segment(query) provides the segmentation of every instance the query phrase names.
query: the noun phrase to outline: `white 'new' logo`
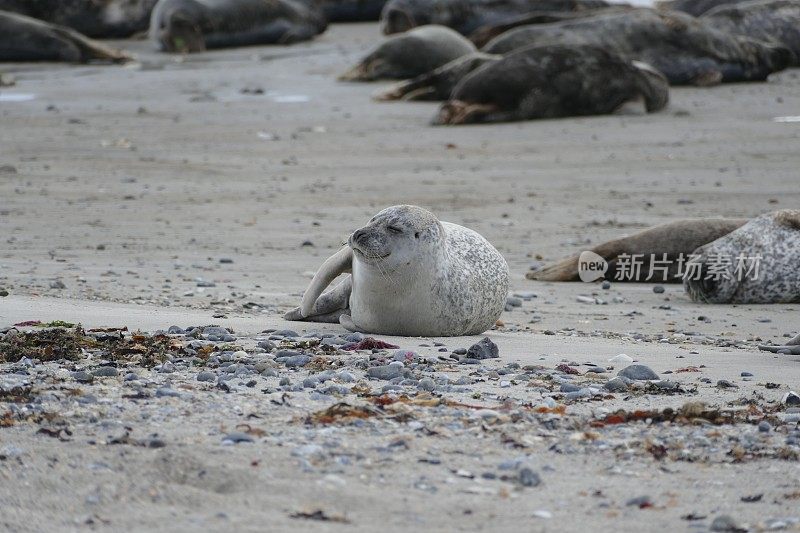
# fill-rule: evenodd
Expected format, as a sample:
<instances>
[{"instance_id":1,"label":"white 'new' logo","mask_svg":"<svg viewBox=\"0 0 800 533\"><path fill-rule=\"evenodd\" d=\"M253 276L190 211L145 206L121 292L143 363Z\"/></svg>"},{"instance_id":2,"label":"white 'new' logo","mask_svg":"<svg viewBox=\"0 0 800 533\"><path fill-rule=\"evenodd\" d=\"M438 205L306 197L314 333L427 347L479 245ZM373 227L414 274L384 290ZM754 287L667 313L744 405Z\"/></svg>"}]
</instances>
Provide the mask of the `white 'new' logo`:
<instances>
[{"instance_id":1,"label":"white 'new' logo","mask_svg":"<svg viewBox=\"0 0 800 533\"><path fill-rule=\"evenodd\" d=\"M578 275L583 282L592 282L602 278L607 271L609 266L607 261L601 256L591 251L584 251L579 255L578 271Z\"/></svg>"}]
</instances>

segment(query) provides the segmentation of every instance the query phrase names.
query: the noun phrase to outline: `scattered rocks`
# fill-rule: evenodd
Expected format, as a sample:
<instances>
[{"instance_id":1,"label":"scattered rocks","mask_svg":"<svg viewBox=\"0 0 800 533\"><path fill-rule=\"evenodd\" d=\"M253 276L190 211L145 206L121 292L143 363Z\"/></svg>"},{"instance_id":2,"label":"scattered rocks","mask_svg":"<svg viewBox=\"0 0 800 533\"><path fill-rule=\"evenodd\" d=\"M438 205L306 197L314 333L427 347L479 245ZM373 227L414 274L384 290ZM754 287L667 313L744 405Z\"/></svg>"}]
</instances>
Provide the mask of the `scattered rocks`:
<instances>
[{"instance_id":1,"label":"scattered rocks","mask_svg":"<svg viewBox=\"0 0 800 533\"><path fill-rule=\"evenodd\" d=\"M470 347L467 351L466 358L471 359L476 359L480 360L499 357L499 349L497 345L487 337Z\"/></svg>"}]
</instances>

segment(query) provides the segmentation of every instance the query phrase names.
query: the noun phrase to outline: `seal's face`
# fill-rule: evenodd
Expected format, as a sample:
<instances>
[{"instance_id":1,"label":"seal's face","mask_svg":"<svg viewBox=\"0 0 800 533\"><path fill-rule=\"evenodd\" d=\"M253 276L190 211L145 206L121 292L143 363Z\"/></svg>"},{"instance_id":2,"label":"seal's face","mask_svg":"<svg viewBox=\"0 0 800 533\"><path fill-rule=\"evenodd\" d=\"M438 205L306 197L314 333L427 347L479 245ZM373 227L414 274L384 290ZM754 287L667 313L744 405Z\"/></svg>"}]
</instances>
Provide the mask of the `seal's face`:
<instances>
[{"instance_id":1,"label":"seal's face","mask_svg":"<svg viewBox=\"0 0 800 533\"><path fill-rule=\"evenodd\" d=\"M419 0L394 0L386 4L381 15L381 24L383 33L387 35L404 32L418 26L432 23L431 12L434 7L430 1L423 2Z\"/></svg>"},{"instance_id":2,"label":"seal's face","mask_svg":"<svg viewBox=\"0 0 800 533\"><path fill-rule=\"evenodd\" d=\"M365 265L372 266L384 272L391 272L403 267L415 264L432 257L432 253L443 232L441 225L432 213L415 206L394 206L380 212L365 226L355 231L349 238L349 246L353 249L354 259Z\"/></svg>"},{"instance_id":3,"label":"seal's face","mask_svg":"<svg viewBox=\"0 0 800 533\"><path fill-rule=\"evenodd\" d=\"M757 217L731 233L697 249L694 253L695 257L686 264L684 286L692 300L710 303L775 303L800 301L800 210L783 210Z\"/></svg>"}]
</instances>

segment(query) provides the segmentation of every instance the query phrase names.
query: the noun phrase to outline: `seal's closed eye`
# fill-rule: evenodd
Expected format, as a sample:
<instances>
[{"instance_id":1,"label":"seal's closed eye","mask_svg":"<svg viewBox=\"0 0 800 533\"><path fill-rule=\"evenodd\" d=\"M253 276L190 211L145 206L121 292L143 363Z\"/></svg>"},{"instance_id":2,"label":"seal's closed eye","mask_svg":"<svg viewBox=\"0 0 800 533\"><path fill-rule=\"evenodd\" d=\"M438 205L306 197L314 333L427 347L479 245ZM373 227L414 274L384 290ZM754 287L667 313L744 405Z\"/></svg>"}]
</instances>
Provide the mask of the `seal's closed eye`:
<instances>
[{"instance_id":1,"label":"seal's closed eye","mask_svg":"<svg viewBox=\"0 0 800 533\"><path fill-rule=\"evenodd\" d=\"M404 231L400 228L399 227L390 225L391 226L387 226L387 230L391 233L398 234L402 234L403 232Z\"/></svg>"}]
</instances>

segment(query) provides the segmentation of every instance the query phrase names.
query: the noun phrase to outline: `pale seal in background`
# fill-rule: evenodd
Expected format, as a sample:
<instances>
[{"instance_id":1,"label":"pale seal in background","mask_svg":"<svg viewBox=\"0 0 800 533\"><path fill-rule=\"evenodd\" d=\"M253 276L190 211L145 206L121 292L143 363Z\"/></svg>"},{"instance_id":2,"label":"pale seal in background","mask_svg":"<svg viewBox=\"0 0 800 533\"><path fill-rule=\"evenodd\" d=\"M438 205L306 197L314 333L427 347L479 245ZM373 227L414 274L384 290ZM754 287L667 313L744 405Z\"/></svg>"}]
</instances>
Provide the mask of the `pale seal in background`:
<instances>
[{"instance_id":1,"label":"pale seal in background","mask_svg":"<svg viewBox=\"0 0 800 533\"><path fill-rule=\"evenodd\" d=\"M301 307L288 313L286 319L330 322L336 319L347 329L379 334L411 336L453 336L478 334L491 328L504 310L509 283L509 268L501 254L485 239L474 231L456 224L440 221L430 212L420 207L401 205L385 209L372 218L368 224L351 235L347 246L326 261L315 275L303 298ZM353 272L328 293L321 293L338 275L348 271Z\"/></svg>"}]
</instances>

